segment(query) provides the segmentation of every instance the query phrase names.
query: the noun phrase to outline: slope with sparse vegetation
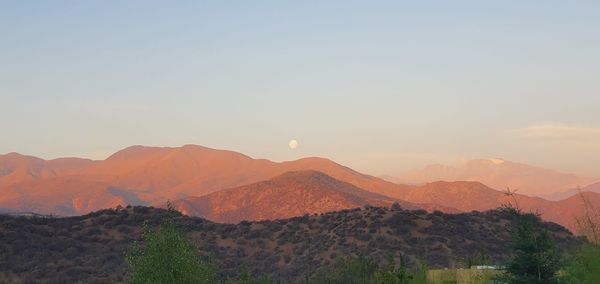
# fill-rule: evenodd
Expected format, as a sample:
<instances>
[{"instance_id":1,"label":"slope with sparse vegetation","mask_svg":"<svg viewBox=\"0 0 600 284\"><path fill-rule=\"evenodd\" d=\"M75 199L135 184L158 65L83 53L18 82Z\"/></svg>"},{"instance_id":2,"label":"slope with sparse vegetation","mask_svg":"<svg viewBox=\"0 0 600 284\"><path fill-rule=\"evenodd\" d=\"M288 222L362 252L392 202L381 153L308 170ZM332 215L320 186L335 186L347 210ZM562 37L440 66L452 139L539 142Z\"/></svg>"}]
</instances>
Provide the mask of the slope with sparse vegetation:
<instances>
[{"instance_id":1,"label":"slope with sparse vegetation","mask_svg":"<svg viewBox=\"0 0 600 284\"><path fill-rule=\"evenodd\" d=\"M385 265L390 255L398 263L403 255L407 267L415 268L424 263L434 268L460 266L468 258L484 252L492 263L501 263L509 258L510 235L507 229L512 226L512 218L500 210L459 214L448 214L437 212L430 214L423 210L409 211L393 205L392 208L371 207L279 220L255 222L242 222L236 225L215 223L199 218L176 215L173 221L202 257L209 257L221 272L221 278L235 277L243 266L253 275L265 275L273 279L301 282L320 268L334 265L340 257L365 256L380 265ZM0 282L45 280L65 283L85 280L89 283L102 283L126 280L128 271L123 256L134 241L143 239L143 223L154 228L169 216L169 211L147 207L134 207L117 210L103 210L83 216L64 218L41 218L0 216L0 252ZM580 243L568 230L556 224L543 223L561 252Z\"/></svg>"}]
</instances>

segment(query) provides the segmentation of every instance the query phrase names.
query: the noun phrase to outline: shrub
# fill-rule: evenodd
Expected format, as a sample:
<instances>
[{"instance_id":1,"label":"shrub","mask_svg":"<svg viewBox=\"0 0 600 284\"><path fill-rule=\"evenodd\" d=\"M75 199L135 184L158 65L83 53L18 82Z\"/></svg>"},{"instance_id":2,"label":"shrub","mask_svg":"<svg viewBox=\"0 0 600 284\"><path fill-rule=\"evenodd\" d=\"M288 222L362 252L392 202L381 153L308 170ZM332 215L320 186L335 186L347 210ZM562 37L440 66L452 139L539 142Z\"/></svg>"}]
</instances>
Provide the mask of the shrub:
<instances>
[{"instance_id":1,"label":"shrub","mask_svg":"<svg viewBox=\"0 0 600 284\"><path fill-rule=\"evenodd\" d=\"M363 241L368 241L372 239L372 235L368 233L362 232L364 231L360 231L356 234L355 238L358 240Z\"/></svg>"},{"instance_id":2,"label":"shrub","mask_svg":"<svg viewBox=\"0 0 600 284\"><path fill-rule=\"evenodd\" d=\"M274 282L266 276L254 277L251 273L246 266L241 266L239 273L238 271L238 276L237 283L242 284L269 284ZM228 281L228 283L232 283L234 281Z\"/></svg>"}]
</instances>

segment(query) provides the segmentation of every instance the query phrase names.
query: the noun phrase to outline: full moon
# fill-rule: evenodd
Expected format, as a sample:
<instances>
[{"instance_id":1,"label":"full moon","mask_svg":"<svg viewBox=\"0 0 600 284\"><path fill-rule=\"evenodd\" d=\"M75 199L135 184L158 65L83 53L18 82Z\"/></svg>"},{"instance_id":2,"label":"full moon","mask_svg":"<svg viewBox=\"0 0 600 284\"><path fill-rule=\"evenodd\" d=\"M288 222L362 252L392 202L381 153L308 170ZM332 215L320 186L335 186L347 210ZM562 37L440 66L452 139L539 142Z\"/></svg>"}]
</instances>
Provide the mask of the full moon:
<instances>
[{"instance_id":1,"label":"full moon","mask_svg":"<svg viewBox=\"0 0 600 284\"><path fill-rule=\"evenodd\" d=\"M291 149L295 149L297 148L299 144L297 140L293 139L295 140L290 140L289 143L289 148Z\"/></svg>"}]
</instances>

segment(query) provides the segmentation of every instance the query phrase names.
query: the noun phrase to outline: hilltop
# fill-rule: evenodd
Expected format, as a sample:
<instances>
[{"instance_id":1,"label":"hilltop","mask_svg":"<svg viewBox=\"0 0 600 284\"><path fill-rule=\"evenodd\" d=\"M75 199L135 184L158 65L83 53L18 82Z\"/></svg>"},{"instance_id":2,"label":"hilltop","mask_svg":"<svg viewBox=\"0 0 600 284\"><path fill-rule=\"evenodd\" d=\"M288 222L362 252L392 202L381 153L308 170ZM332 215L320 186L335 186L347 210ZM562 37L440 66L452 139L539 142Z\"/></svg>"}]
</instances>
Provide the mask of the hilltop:
<instances>
[{"instance_id":1,"label":"hilltop","mask_svg":"<svg viewBox=\"0 0 600 284\"><path fill-rule=\"evenodd\" d=\"M223 190L199 197L193 197L176 201L172 204L183 214L203 217L216 222L236 223L245 220L281 219L310 214L322 213L366 206L389 206L400 200L366 191L348 183L340 181L320 172L314 171L299 171L297 172L289 172L269 180L235 188ZM418 206L405 202L401 202L404 208L418 209Z\"/></svg>"}]
</instances>

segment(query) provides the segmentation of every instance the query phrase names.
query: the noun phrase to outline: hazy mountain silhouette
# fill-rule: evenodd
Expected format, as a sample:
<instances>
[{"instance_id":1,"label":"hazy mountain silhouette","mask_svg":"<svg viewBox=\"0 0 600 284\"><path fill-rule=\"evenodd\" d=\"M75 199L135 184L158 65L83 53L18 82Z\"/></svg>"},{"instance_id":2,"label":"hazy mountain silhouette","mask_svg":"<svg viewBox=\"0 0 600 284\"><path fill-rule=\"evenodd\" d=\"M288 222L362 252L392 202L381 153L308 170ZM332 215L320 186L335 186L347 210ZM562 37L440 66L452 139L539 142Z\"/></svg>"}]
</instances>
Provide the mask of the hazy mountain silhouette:
<instances>
[{"instance_id":1,"label":"hazy mountain silhouette","mask_svg":"<svg viewBox=\"0 0 600 284\"><path fill-rule=\"evenodd\" d=\"M387 179L396 182L413 184L434 182L437 181L477 181L499 190L503 190L509 187L514 189L518 189L519 193L524 195L545 197L550 196L554 193L560 192L580 186L584 186L600 180L596 178L583 177L572 174L561 173L553 170L536 167L520 163L513 162L500 159L477 159L467 161L458 166L435 165L431 165L421 169L410 171L396 178L387 177Z\"/></svg>"},{"instance_id":2,"label":"hazy mountain silhouette","mask_svg":"<svg viewBox=\"0 0 600 284\"><path fill-rule=\"evenodd\" d=\"M94 163L92 160L76 158L63 158L51 160L45 160L35 157L23 155L16 153L10 153L5 155L0 155L0 186L5 186L16 183L26 181L57 177L63 175L71 174L85 167Z\"/></svg>"},{"instance_id":3,"label":"hazy mountain silhouette","mask_svg":"<svg viewBox=\"0 0 600 284\"><path fill-rule=\"evenodd\" d=\"M544 197L550 200L560 200L568 198L576 195L580 192L591 192L600 193L600 182L599 182L583 187L573 188L569 190L561 192L557 192L550 195Z\"/></svg>"}]
</instances>

